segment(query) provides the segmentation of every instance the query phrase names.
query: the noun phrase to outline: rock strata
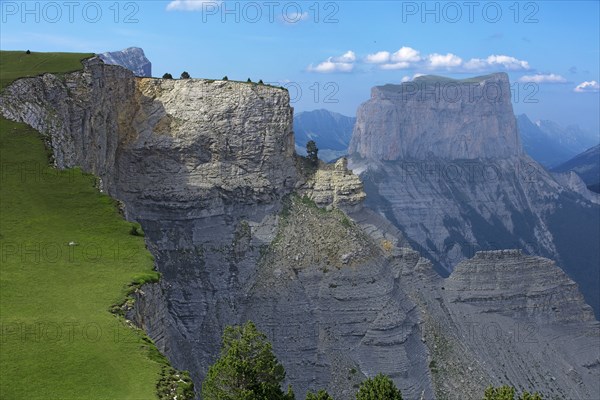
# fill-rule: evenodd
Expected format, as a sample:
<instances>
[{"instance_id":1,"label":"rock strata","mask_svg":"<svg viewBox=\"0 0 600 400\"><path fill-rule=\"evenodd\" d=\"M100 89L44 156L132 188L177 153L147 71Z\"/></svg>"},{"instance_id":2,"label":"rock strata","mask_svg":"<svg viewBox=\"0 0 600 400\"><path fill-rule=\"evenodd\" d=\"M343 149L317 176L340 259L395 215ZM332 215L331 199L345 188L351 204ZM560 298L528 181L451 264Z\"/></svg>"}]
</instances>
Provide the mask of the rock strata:
<instances>
[{"instance_id":1,"label":"rock strata","mask_svg":"<svg viewBox=\"0 0 600 400\"><path fill-rule=\"evenodd\" d=\"M301 181L295 165L292 112L286 90L254 84L193 79L180 81L135 78L130 71L92 59L85 62L84 70L59 77L51 75L22 79L7 88L0 97L0 111L5 117L28 123L48 137L58 168L78 166L101 177L105 191L124 202L127 216L141 223L162 280L137 292L137 300L128 317L144 328L176 368L190 370L198 389L208 368L218 355L223 327L251 319L268 335L297 395L302 398L307 390L326 388L339 400L353 399L360 381L382 372L389 375L407 398L475 398L487 385L507 383L564 398L599 398L598 325L573 282L550 261L512 251L481 253L459 265L446 281L434 272L432 263L412 249L396 224L361 206L364 195L360 182L348 172L343 159L335 167L318 171L311 181ZM495 323L502 329L502 340L490 336ZM315 201L310 203L294 193L295 188ZM475 327L486 327L482 334L468 334Z\"/></svg>"},{"instance_id":2,"label":"rock strata","mask_svg":"<svg viewBox=\"0 0 600 400\"><path fill-rule=\"evenodd\" d=\"M307 196L319 206L324 207L332 206L345 209L349 211L361 207L366 195L363 190L363 186L358 176L349 171L347 167L347 158L342 158L337 161L333 167L328 166L317 170L314 175L307 180L299 189L299 193Z\"/></svg>"},{"instance_id":3,"label":"rock strata","mask_svg":"<svg viewBox=\"0 0 600 400\"><path fill-rule=\"evenodd\" d=\"M368 159L391 161L391 160L444 158L451 159L504 158L521 155L522 151L516 128L516 120L512 111L510 86L508 77L504 72L471 79L459 80L433 76L426 76L398 85L387 85L374 87L371 92L371 99L360 106L357 112L357 119L348 153Z\"/></svg>"},{"instance_id":4,"label":"rock strata","mask_svg":"<svg viewBox=\"0 0 600 400\"><path fill-rule=\"evenodd\" d=\"M600 252L596 244L600 239L600 206L596 197L573 177L552 176L543 167L523 153L511 104L510 85L507 74L501 73L463 80L456 80L433 76L424 76L403 84L379 86L372 89L371 98L358 108L355 128L349 150L350 168L361 176L367 195L365 205L383 215L396 225L414 248L430 259L441 274L446 275L461 261L474 256L476 251L515 248L519 248L530 254L551 258L578 283L588 303L600 314Z\"/></svg>"}]
</instances>

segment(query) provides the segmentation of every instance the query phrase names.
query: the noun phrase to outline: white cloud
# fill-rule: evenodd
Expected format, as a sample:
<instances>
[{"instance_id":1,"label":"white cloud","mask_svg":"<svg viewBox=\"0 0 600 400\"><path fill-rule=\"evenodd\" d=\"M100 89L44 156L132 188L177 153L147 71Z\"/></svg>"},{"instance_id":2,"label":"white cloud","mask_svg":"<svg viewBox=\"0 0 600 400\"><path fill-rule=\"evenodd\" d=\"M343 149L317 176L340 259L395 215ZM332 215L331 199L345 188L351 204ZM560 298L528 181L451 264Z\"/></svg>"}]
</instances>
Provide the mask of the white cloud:
<instances>
[{"instance_id":1,"label":"white cloud","mask_svg":"<svg viewBox=\"0 0 600 400\"><path fill-rule=\"evenodd\" d=\"M599 92L600 90L600 85L597 81L593 80L591 81L585 81L576 86L575 90L573 91L581 93L586 92Z\"/></svg>"},{"instance_id":2,"label":"white cloud","mask_svg":"<svg viewBox=\"0 0 600 400\"><path fill-rule=\"evenodd\" d=\"M392 54L391 59L392 61L397 63L400 62L408 62L412 63L421 61L420 52L410 47L402 47L396 52Z\"/></svg>"},{"instance_id":3,"label":"white cloud","mask_svg":"<svg viewBox=\"0 0 600 400\"><path fill-rule=\"evenodd\" d=\"M568 81L560 75L554 74L536 74L534 75L528 75L522 76L519 80L519 82L548 83L565 83Z\"/></svg>"},{"instance_id":4,"label":"white cloud","mask_svg":"<svg viewBox=\"0 0 600 400\"><path fill-rule=\"evenodd\" d=\"M356 55L353 51L349 51L341 56L337 57L330 57L325 61L315 66L309 64L308 71L313 72L321 73L342 72L349 72L353 70L356 59Z\"/></svg>"},{"instance_id":5,"label":"white cloud","mask_svg":"<svg viewBox=\"0 0 600 400\"><path fill-rule=\"evenodd\" d=\"M488 63L483 59L478 58L474 58L464 63L464 67L469 70L475 70L473 71L480 70L484 70L488 65Z\"/></svg>"},{"instance_id":6,"label":"white cloud","mask_svg":"<svg viewBox=\"0 0 600 400\"><path fill-rule=\"evenodd\" d=\"M379 51L379 52L367 55L365 59L366 62L369 63L379 64L388 62L390 58L390 53L387 51Z\"/></svg>"},{"instance_id":7,"label":"white cloud","mask_svg":"<svg viewBox=\"0 0 600 400\"><path fill-rule=\"evenodd\" d=\"M499 65L503 66L507 69L512 70L519 70L523 69L526 70L531 69L527 61L522 61L510 56L502 55L492 55L487 58L488 64L492 66Z\"/></svg>"},{"instance_id":8,"label":"white cloud","mask_svg":"<svg viewBox=\"0 0 600 400\"><path fill-rule=\"evenodd\" d=\"M516 71L532 70L528 62L508 55L491 55L484 58L473 58L468 61L453 53L441 53L422 54L414 48L404 46L392 53L385 50L374 52L358 58L354 52L350 51L339 57L331 57L316 66L310 65L307 70L315 72L328 72L341 71L348 72L353 70L357 63L368 64L374 64L376 69L387 70L426 69L430 71L447 71L463 73L472 72L489 72L501 70ZM566 82L563 77L554 74L544 75L537 74L531 81L547 82L562 83Z\"/></svg>"},{"instance_id":9,"label":"white cloud","mask_svg":"<svg viewBox=\"0 0 600 400\"><path fill-rule=\"evenodd\" d=\"M439 68L446 68L457 67L461 65L463 61L461 58L451 53L447 53L446 55L442 55L437 53L433 53L428 56L429 66L434 69Z\"/></svg>"},{"instance_id":10,"label":"white cloud","mask_svg":"<svg viewBox=\"0 0 600 400\"><path fill-rule=\"evenodd\" d=\"M352 51L348 51L339 57L334 57L331 59L335 62L340 63L350 63L356 61L356 56L354 52Z\"/></svg>"},{"instance_id":11,"label":"white cloud","mask_svg":"<svg viewBox=\"0 0 600 400\"><path fill-rule=\"evenodd\" d=\"M387 70L391 70L406 69L411 67L411 64L407 62L399 62L395 63L387 63L380 66L381 69Z\"/></svg>"},{"instance_id":12,"label":"white cloud","mask_svg":"<svg viewBox=\"0 0 600 400\"><path fill-rule=\"evenodd\" d=\"M501 67L508 70L529 70L530 68L529 63L511 56L501 55L489 55L486 59L474 58L466 62L463 66L468 70L483 70Z\"/></svg>"},{"instance_id":13,"label":"white cloud","mask_svg":"<svg viewBox=\"0 0 600 400\"><path fill-rule=\"evenodd\" d=\"M202 11L204 5L212 5L216 7L220 6L223 0L173 0L167 5L166 10L169 11L177 10L182 11Z\"/></svg>"},{"instance_id":14,"label":"white cloud","mask_svg":"<svg viewBox=\"0 0 600 400\"><path fill-rule=\"evenodd\" d=\"M413 77L408 76L404 76L401 80L401 82L408 82L413 80L418 77L423 76L426 74L417 73L412 76Z\"/></svg>"}]
</instances>

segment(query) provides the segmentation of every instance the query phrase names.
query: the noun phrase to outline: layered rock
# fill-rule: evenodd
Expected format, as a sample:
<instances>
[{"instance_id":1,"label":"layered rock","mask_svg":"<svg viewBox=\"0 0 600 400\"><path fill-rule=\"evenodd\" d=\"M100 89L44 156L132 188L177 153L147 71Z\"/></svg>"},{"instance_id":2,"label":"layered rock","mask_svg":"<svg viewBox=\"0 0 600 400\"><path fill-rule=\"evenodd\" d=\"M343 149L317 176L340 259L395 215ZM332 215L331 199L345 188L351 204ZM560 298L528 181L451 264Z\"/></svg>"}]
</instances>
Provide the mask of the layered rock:
<instances>
[{"instance_id":1,"label":"layered rock","mask_svg":"<svg viewBox=\"0 0 600 400\"><path fill-rule=\"evenodd\" d=\"M435 380L439 398L469 398L468 393L463 397L455 395L464 382L474 383L497 382L513 385L521 390L537 390L544 394L544 398L593 399L600 394L600 328L591 308L585 303L575 284L550 260L538 257L527 256L516 250L477 252L474 257L459 264L448 278L438 283L442 290L421 291L415 296L428 312L423 329L435 363Z\"/></svg>"},{"instance_id":2,"label":"layered rock","mask_svg":"<svg viewBox=\"0 0 600 400\"><path fill-rule=\"evenodd\" d=\"M107 64L112 65L119 65L128 69L133 72L135 76L142 77L152 77L152 65L145 55L143 49L136 47L130 47L121 51L107 52L99 54L97 56Z\"/></svg>"},{"instance_id":3,"label":"layered rock","mask_svg":"<svg viewBox=\"0 0 600 400\"><path fill-rule=\"evenodd\" d=\"M361 208L366 195L363 190L363 186L358 176L349 171L347 167L347 158L341 158L332 166L323 166L316 171L303 185L298 188L299 194L307 196L312 200L320 207L338 207L349 211L352 209Z\"/></svg>"},{"instance_id":4,"label":"layered rock","mask_svg":"<svg viewBox=\"0 0 600 400\"><path fill-rule=\"evenodd\" d=\"M255 84L201 80L176 81L134 78L130 71L92 59L85 62L84 70L58 78L52 75L18 80L0 96L0 110L4 116L30 124L48 137L60 168L78 165L102 178L104 190L124 202L128 217L140 221L162 277L160 283L143 287L129 316L144 328L176 368L191 370L197 388L218 354L223 326L251 319L269 336L296 392L301 398L307 389L327 388L338 399L352 399L359 382L380 372L390 375L407 398L471 398L479 395L488 384L508 383L569 397L598 397L600 391L592 382L598 378L597 327L571 281L550 262L513 253L481 254L463 265L446 282L434 273L431 264L410 247L395 225L359 205L364 196L360 182L347 171L343 160L331 169L321 170L305 183L295 169L291 110L287 91ZM539 345L519 344L517 348L462 336L476 322L497 323L504 327L531 320L539 327ZM295 188L325 208L335 204L329 212L291 194ZM554 371L567 374L565 379L549 374Z\"/></svg>"},{"instance_id":5,"label":"layered rock","mask_svg":"<svg viewBox=\"0 0 600 400\"><path fill-rule=\"evenodd\" d=\"M348 153L373 160L430 159L434 157L450 159L503 158L520 155L522 152L511 103L511 93L508 77L504 72L466 80L455 80L434 76L424 76L400 85L389 85L373 87L370 99L357 110L357 119Z\"/></svg>"},{"instance_id":6,"label":"layered rock","mask_svg":"<svg viewBox=\"0 0 600 400\"><path fill-rule=\"evenodd\" d=\"M510 86L506 74L494 74L460 81L445 78L426 76L401 85L388 85L374 88L370 100L361 105L357 113L357 121L350 147L350 168L361 175L367 195L366 205L384 215L402 231L413 247L432 260L440 273L447 274L462 260L473 256L476 251L518 248L528 253L552 258L579 284L589 304L600 314L600 252L594 243L599 240L600 211L596 202L588 193L574 187L572 181L557 180L522 151L510 100ZM573 244L571 238L580 236L581 244Z\"/></svg>"}]
</instances>

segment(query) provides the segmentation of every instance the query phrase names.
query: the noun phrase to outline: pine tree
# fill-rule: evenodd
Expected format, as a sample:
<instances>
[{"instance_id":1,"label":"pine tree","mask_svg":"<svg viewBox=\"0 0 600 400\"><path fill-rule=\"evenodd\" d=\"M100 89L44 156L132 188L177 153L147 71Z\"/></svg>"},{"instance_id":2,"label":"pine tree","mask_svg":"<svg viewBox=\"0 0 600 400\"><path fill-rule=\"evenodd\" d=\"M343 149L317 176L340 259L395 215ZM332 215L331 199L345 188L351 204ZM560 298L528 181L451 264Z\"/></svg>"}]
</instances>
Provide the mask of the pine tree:
<instances>
[{"instance_id":1,"label":"pine tree","mask_svg":"<svg viewBox=\"0 0 600 400\"><path fill-rule=\"evenodd\" d=\"M191 78L190 74L186 71L182 72L182 73L180 77L182 79L189 79Z\"/></svg>"},{"instance_id":2,"label":"pine tree","mask_svg":"<svg viewBox=\"0 0 600 400\"><path fill-rule=\"evenodd\" d=\"M260 332L251 321L242 326L229 326L225 330L222 338L223 342L220 359L210 367L202 386L202 395L204 400L261 400L265 399L280 400L294 400L293 390L288 386L288 392L284 393L281 388L281 384L285 378L285 372L283 367L277 360L272 351L272 347L264 334Z\"/></svg>"},{"instance_id":3,"label":"pine tree","mask_svg":"<svg viewBox=\"0 0 600 400\"><path fill-rule=\"evenodd\" d=\"M378 374L375 378L370 378L361 383L359 390L356 396L357 400L402 400L402 396L400 390L398 389L390 378L382 374Z\"/></svg>"},{"instance_id":4,"label":"pine tree","mask_svg":"<svg viewBox=\"0 0 600 400\"><path fill-rule=\"evenodd\" d=\"M315 165L318 164L318 149L315 142L311 140L307 142L306 146L307 156L310 161Z\"/></svg>"}]
</instances>

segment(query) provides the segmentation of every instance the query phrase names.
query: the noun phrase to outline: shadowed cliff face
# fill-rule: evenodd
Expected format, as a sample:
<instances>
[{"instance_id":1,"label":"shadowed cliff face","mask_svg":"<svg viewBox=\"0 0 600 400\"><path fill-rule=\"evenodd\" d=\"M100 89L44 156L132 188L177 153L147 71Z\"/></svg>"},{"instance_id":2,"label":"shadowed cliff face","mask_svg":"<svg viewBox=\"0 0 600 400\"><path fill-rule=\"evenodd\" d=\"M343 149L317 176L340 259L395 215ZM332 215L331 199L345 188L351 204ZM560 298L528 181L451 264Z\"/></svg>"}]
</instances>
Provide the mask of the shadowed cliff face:
<instances>
[{"instance_id":1,"label":"shadowed cliff face","mask_svg":"<svg viewBox=\"0 0 600 400\"><path fill-rule=\"evenodd\" d=\"M434 274L431 263L412 250L396 226L361 205L364 195L359 179L346 170L344 160L305 179L296 171L293 148L292 113L286 91L265 86L209 80L165 80L134 78L131 72L92 60L86 62L84 71L58 77L51 75L19 80L0 95L0 111L8 118L26 122L47 136L59 168L78 165L100 177L104 190L124 203L127 216L141 223L162 278L159 284L143 286L128 317L144 328L176 368L190 370L197 388L218 354L223 327L252 319L268 336L299 398L309 389L326 388L337 399L352 399L359 382L380 372L390 375L406 397L471 399L479 395L488 384L508 383L573 398L598 397L598 327L571 280L550 261L513 252L482 253L458 266L447 281ZM498 323L503 328L523 325L536 327L535 345L507 332L508 345L490 337L489 325ZM475 323L484 323L483 336L467 334ZM494 193L490 187L474 187L473 192ZM518 190L510 200L529 198ZM390 221L401 215L390 209ZM518 345L510 344L511 337L519 338ZM566 378L551 379L553 372ZM458 223L447 219L448 227Z\"/></svg>"},{"instance_id":2,"label":"shadowed cliff face","mask_svg":"<svg viewBox=\"0 0 600 400\"><path fill-rule=\"evenodd\" d=\"M459 81L435 76L425 76L400 85L387 85L373 88L371 98L360 106L350 148L350 167L362 177L367 193L366 205L392 220L405 235L413 247L432 260L440 273L446 275L463 259L472 257L476 251L519 248L528 253L552 258L581 286L587 302L600 314L600 251L594 243L600 240L598 229L600 210L597 198L586 190L568 182L558 181L522 151L511 103L510 86L507 75L502 73ZM585 246L574 246L567 237L582 236ZM585 221L566 215L565 210L576 215L588 215Z\"/></svg>"},{"instance_id":3,"label":"shadowed cliff face","mask_svg":"<svg viewBox=\"0 0 600 400\"><path fill-rule=\"evenodd\" d=\"M251 319L268 334L296 392L302 396L307 389L327 388L340 399L351 398L359 381L380 371L388 372L409 395L432 394L426 360L427 349L420 340L414 304L398 291L396 268L382 249L339 211L321 211L296 199L282 203L295 187L322 205L347 206L357 210L364 197L359 179L347 171L344 164L317 173L305 184L296 175L291 109L287 92L277 88L243 83L200 80L165 80L134 78L129 71L90 60L82 73L67 74L63 80L50 75L18 81L2 95L0 108L5 115L28 123L47 135L55 153L55 163L61 168L79 165L101 177L103 189L124 203L127 217L141 223L162 278L160 284L145 286L130 317L146 330L176 367L190 371L198 388L208 368L218 355L223 327Z\"/></svg>"}]
</instances>

